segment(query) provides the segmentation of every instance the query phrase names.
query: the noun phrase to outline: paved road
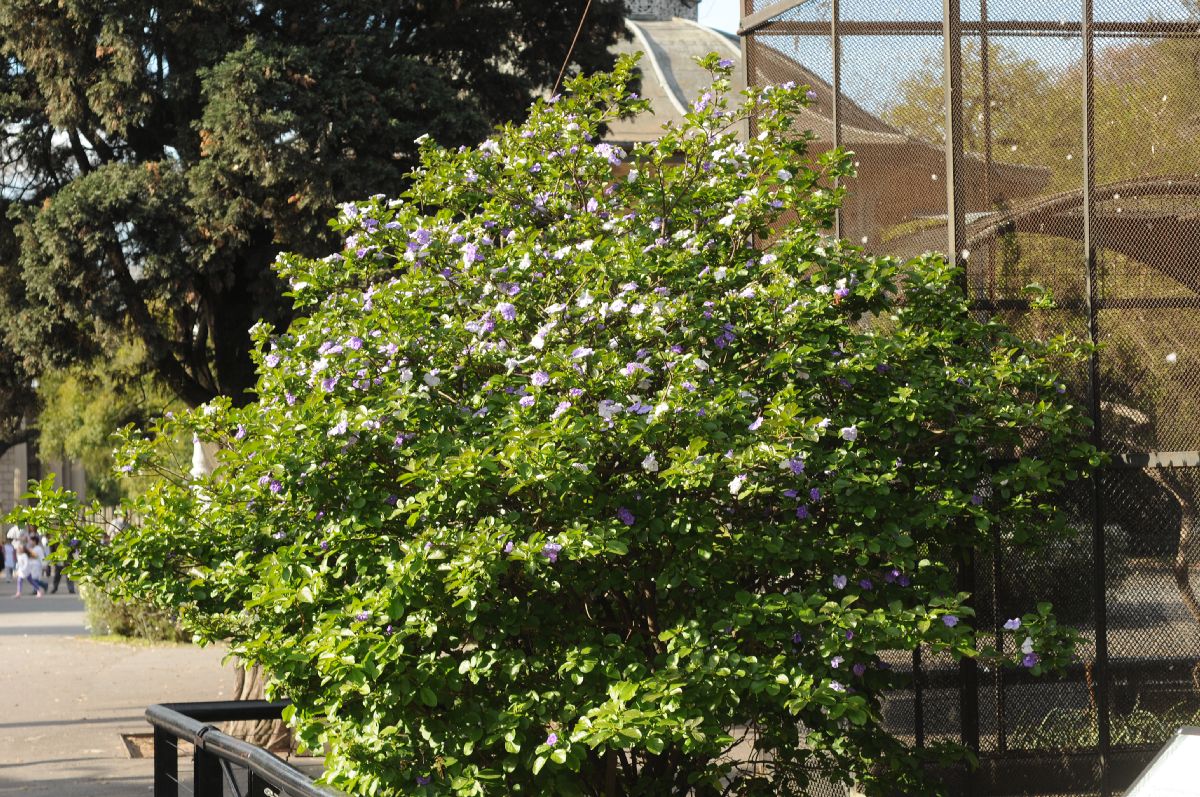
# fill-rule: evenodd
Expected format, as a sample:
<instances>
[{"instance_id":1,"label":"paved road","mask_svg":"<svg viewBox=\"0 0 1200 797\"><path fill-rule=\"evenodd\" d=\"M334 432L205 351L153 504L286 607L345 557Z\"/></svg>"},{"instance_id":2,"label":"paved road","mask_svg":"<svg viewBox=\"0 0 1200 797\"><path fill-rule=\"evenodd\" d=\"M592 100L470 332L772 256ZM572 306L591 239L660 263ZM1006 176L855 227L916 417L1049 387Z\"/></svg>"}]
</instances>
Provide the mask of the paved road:
<instances>
[{"instance_id":1,"label":"paved road","mask_svg":"<svg viewBox=\"0 0 1200 797\"><path fill-rule=\"evenodd\" d=\"M85 629L82 604L75 595L57 594L38 599L29 594L18 600L11 597L13 585L0 581L0 797L120 797L150 793L152 777L151 759L130 759L121 734L150 732L142 714L151 703L226 699L233 686L233 671L221 665L222 649L181 646L145 647L89 640Z\"/></svg>"}]
</instances>

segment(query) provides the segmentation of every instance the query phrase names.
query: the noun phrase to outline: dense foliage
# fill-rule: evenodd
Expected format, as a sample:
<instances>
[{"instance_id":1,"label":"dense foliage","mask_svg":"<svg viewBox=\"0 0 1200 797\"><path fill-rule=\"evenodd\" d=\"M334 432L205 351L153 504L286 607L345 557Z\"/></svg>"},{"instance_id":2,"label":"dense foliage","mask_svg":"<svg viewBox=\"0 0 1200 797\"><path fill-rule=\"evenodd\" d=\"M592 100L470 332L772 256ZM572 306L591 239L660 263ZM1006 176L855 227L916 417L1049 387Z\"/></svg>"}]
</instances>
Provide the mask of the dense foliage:
<instances>
[{"instance_id":1,"label":"dense foliage","mask_svg":"<svg viewBox=\"0 0 1200 797\"><path fill-rule=\"evenodd\" d=\"M145 366L185 403L195 406L219 394L244 404L255 379L248 329L262 318L285 326L291 308L270 266L279 249L317 254L335 243L325 224L340 201L398 187L415 162L415 138L427 132L449 143L477 143L493 123L517 117L536 94L554 84L585 0L463 0L456 2L266 0L171 0L165 3L13 0L0 4L0 195L0 327L5 348L27 372L40 376L51 368L102 363L133 338L146 354ZM593 2L572 63L591 70L612 65L607 49L623 33L620 0ZM19 417L26 405L14 400L0 410Z\"/></svg>"},{"instance_id":2,"label":"dense foliage","mask_svg":"<svg viewBox=\"0 0 1200 797\"><path fill-rule=\"evenodd\" d=\"M963 551L991 546L1000 519L1007 544L1034 544L1064 529L1051 495L1087 468L1093 453L1051 364L1078 355L1068 340L1028 341L968 313L955 268L933 255L898 264L824 236L841 193L825 187L850 164L840 152L811 159L791 120L806 100L802 86L752 89L731 109L727 65L710 56L715 83L660 140L626 153L596 138L603 122L647 107L627 86L633 65L582 80L472 150L423 145L422 163L405 195L345 205L336 223L346 247L325 259L283 256L279 266L304 314L282 335L259 326L257 403L240 409L223 399L164 421L155 438L130 440L125 468L164 477L133 506L144 521L110 540L81 528L83 565L108 583L180 608L185 625L269 669L305 744L329 747L328 778L355 794L803 794L811 773L857 782L871 794L899 786L924 795L920 762L955 752L914 748L882 727L879 697L906 677L892 668L918 646L1040 672L1070 658L1070 637L1043 605L1010 622L1005 654L983 649L953 575ZM193 432L222 447L214 474L192 481L168 441ZM76 517L69 498L44 485L29 519L46 526ZM748 113L757 113L757 135L738 139Z\"/></svg>"}]
</instances>

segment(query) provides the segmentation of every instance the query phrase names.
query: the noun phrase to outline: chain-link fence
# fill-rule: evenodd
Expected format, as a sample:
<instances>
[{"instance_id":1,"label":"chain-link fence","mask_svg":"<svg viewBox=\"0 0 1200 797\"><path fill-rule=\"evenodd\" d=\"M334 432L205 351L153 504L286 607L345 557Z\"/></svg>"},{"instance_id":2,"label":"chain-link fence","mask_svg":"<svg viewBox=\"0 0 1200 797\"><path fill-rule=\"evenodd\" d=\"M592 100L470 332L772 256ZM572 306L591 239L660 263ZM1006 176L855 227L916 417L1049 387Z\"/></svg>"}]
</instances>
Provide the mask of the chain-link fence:
<instances>
[{"instance_id":1,"label":"chain-link fence","mask_svg":"<svg viewBox=\"0 0 1200 797\"><path fill-rule=\"evenodd\" d=\"M811 85L814 100L801 123L816 133L815 151L838 146L854 151L857 168L836 231L874 252L906 256L929 250L946 251L965 263L973 305L1039 337L1064 332L1102 344L1094 358L1068 374L1069 390L1092 414L1097 442L1113 456L1102 477L1065 498L1078 538L1037 553L1005 547L968 573L980 622L1002 640L999 624L1045 599L1084 635L1079 664L1058 680L1034 679L1021 672L969 669L925 654L912 659L913 689L887 698L884 719L915 746L951 738L977 747L982 764L957 790L972 795L1118 794L1179 725L1200 724L1200 601L1192 576L1200 561L1196 506L1200 488L1200 58L1200 0L1066 0L742 0L745 65L750 86L795 81ZM1054 293L1056 310L1034 310L1026 287L1033 282Z\"/></svg>"}]
</instances>

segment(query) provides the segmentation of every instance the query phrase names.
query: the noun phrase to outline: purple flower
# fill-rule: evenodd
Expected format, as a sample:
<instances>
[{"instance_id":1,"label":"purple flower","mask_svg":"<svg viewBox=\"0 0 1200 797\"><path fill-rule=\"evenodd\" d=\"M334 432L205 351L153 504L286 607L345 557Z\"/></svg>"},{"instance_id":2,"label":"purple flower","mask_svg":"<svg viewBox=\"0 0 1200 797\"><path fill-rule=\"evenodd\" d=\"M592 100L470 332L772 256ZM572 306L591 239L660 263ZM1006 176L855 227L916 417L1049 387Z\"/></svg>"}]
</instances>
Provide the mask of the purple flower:
<instances>
[{"instance_id":1,"label":"purple flower","mask_svg":"<svg viewBox=\"0 0 1200 797\"><path fill-rule=\"evenodd\" d=\"M843 589L847 586L848 580L846 576L838 574L832 577L832 582L835 588L839 589Z\"/></svg>"},{"instance_id":2,"label":"purple flower","mask_svg":"<svg viewBox=\"0 0 1200 797\"><path fill-rule=\"evenodd\" d=\"M462 247L462 261L464 266L470 266L475 262L484 258L479 254L477 245L469 242Z\"/></svg>"},{"instance_id":3,"label":"purple flower","mask_svg":"<svg viewBox=\"0 0 1200 797\"><path fill-rule=\"evenodd\" d=\"M801 475L804 471L804 462L803 458L790 458L783 461L782 467L790 470L793 475Z\"/></svg>"},{"instance_id":4,"label":"purple flower","mask_svg":"<svg viewBox=\"0 0 1200 797\"><path fill-rule=\"evenodd\" d=\"M548 734L546 741L546 746L555 746L558 741L558 737L556 733L552 732Z\"/></svg>"},{"instance_id":5,"label":"purple flower","mask_svg":"<svg viewBox=\"0 0 1200 797\"><path fill-rule=\"evenodd\" d=\"M384 634L389 636L394 633L394 629L391 624L387 624L384 629Z\"/></svg>"},{"instance_id":6,"label":"purple flower","mask_svg":"<svg viewBox=\"0 0 1200 797\"><path fill-rule=\"evenodd\" d=\"M297 401L297 397L293 393L289 392L285 392L285 402L290 406L294 406Z\"/></svg>"},{"instance_id":7,"label":"purple flower","mask_svg":"<svg viewBox=\"0 0 1200 797\"><path fill-rule=\"evenodd\" d=\"M810 489L810 500L814 502L819 502L821 499L821 492L819 488L814 487Z\"/></svg>"},{"instance_id":8,"label":"purple flower","mask_svg":"<svg viewBox=\"0 0 1200 797\"><path fill-rule=\"evenodd\" d=\"M326 341L318 348L318 353L322 355L331 354L339 354L343 350L341 345L333 341Z\"/></svg>"},{"instance_id":9,"label":"purple flower","mask_svg":"<svg viewBox=\"0 0 1200 797\"><path fill-rule=\"evenodd\" d=\"M1022 659L1022 665L1027 668L1031 668L1038 664L1040 659L1038 654L1030 652L1024 655Z\"/></svg>"},{"instance_id":10,"label":"purple flower","mask_svg":"<svg viewBox=\"0 0 1200 797\"><path fill-rule=\"evenodd\" d=\"M845 298L850 294L850 289L846 287L838 287L833 292L835 297L840 300Z\"/></svg>"},{"instance_id":11,"label":"purple flower","mask_svg":"<svg viewBox=\"0 0 1200 797\"><path fill-rule=\"evenodd\" d=\"M508 321L513 321L516 317L516 309L513 304L506 302L502 302L497 305L496 309L502 318Z\"/></svg>"},{"instance_id":12,"label":"purple flower","mask_svg":"<svg viewBox=\"0 0 1200 797\"><path fill-rule=\"evenodd\" d=\"M942 617L942 622L949 628L953 628L960 622L956 615L948 614Z\"/></svg>"},{"instance_id":13,"label":"purple flower","mask_svg":"<svg viewBox=\"0 0 1200 797\"><path fill-rule=\"evenodd\" d=\"M554 542L546 542L541 551L542 555L548 559L551 563L555 563L558 561L558 557L563 547L562 545Z\"/></svg>"},{"instance_id":14,"label":"purple flower","mask_svg":"<svg viewBox=\"0 0 1200 797\"><path fill-rule=\"evenodd\" d=\"M511 554L514 548L514 543L511 541L507 541L503 548L503 553L507 555L507 554Z\"/></svg>"},{"instance_id":15,"label":"purple flower","mask_svg":"<svg viewBox=\"0 0 1200 797\"><path fill-rule=\"evenodd\" d=\"M259 478L257 482L258 486L263 487L267 486L271 480L268 475L264 475Z\"/></svg>"},{"instance_id":16,"label":"purple flower","mask_svg":"<svg viewBox=\"0 0 1200 797\"><path fill-rule=\"evenodd\" d=\"M576 398L582 396L584 391L580 388L570 388L568 391L569 395Z\"/></svg>"},{"instance_id":17,"label":"purple flower","mask_svg":"<svg viewBox=\"0 0 1200 797\"><path fill-rule=\"evenodd\" d=\"M234 439L241 440L245 438L247 433L245 426L239 423L234 434Z\"/></svg>"},{"instance_id":18,"label":"purple flower","mask_svg":"<svg viewBox=\"0 0 1200 797\"><path fill-rule=\"evenodd\" d=\"M978 494L972 494L969 499L971 504L974 506L980 506L983 502L983 498Z\"/></svg>"},{"instance_id":19,"label":"purple flower","mask_svg":"<svg viewBox=\"0 0 1200 797\"><path fill-rule=\"evenodd\" d=\"M833 691L840 692L844 692L847 688L838 681L834 680L830 682L830 687Z\"/></svg>"},{"instance_id":20,"label":"purple flower","mask_svg":"<svg viewBox=\"0 0 1200 797\"><path fill-rule=\"evenodd\" d=\"M519 404L523 407L531 407L535 404L536 400L535 396L530 395L526 395L519 400Z\"/></svg>"},{"instance_id":21,"label":"purple flower","mask_svg":"<svg viewBox=\"0 0 1200 797\"><path fill-rule=\"evenodd\" d=\"M855 635L853 630L846 630L844 635L846 640L849 641L853 640Z\"/></svg>"},{"instance_id":22,"label":"purple flower","mask_svg":"<svg viewBox=\"0 0 1200 797\"><path fill-rule=\"evenodd\" d=\"M797 518L801 520L809 519L810 515L810 511L807 505L801 504L803 505L798 506L795 513Z\"/></svg>"},{"instance_id":23,"label":"purple flower","mask_svg":"<svg viewBox=\"0 0 1200 797\"><path fill-rule=\"evenodd\" d=\"M327 540L322 540L319 544L320 549L324 551L329 550L330 544Z\"/></svg>"},{"instance_id":24,"label":"purple flower","mask_svg":"<svg viewBox=\"0 0 1200 797\"><path fill-rule=\"evenodd\" d=\"M277 494L282 492L283 487L280 481L276 480L271 480L269 484L269 489L271 493Z\"/></svg>"},{"instance_id":25,"label":"purple flower","mask_svg":"<svg viewBox=\"0 0 1200 797\"><path fill-rule=\"evenodd\" d=\"M572 406L570 402L565 400L559 402L551 414L551 419L556 419L568 410Z\"/></svg>"},{"instance_id":26,"label":"purple flower","mask_svg":"<svg viewBox=\"0 0 1200 797\"><path fill-rule=\"evenodd\" d=\"M717 63L718 67L723 69L727 69L733 67L734 63L732 59L726 58L721 58Z\"/></svg>"},{"instance_id":27,"label":"purple flower","mask_svg":"<svg viewBox=\"0 0 1200 797\"><path fill-rule=\"evenodd\" d=\"M418 786L423 786L428 785L431 781L431 777L423 775L417 775L416 778L416 782ZM391 627L389 624L388 628L390 631Z\"/></svg>"},{"instance_id":28,"label":"purple flower","mask_svg":"<svg viewBox=\"0 0 1200 797\"><path fill-rule=\"evenodd\" d=\"M859 587L865 591L871 591L873 588L873 584L871 580L864 578L859 581Z\"/></svg>"},{"instance_id":29,"label":"purple flower","mask_svg":"<svg viewBox=\"0 0 1200 797\"><path fill-rule=\"evenodd\" d=\"M624 524L628 526L634 525L635 521L635 517L631 511L624 507L618 507L616 514L617 518Z\"/></svg>"},{"instance_id":30,"label":"purple flower","mask_svg":"<svg viewBox=\"0 0 1200 797\"><path fill-rule=\"evenodd\" d=\"M858 435L858 431L856 425L850 425L852 426L842 428L840 431L840 435L844 440L852 442L856 440Z\"/></svg>"},{"instance_id":31,"label":"purple flower","mask_svg":"<svg viewBox=\"0 0 1200 797\"><path fill-rule=\"evenodd\" d=\"M546 385L550 382L550 378L547 372L539 370L534 372L531 376L530 380L533 385L541 387Z\"/></svg>"},{"instance_id":32,"label":"purple flower","mask_svg":"<svg viewBox=\"0 0 1200 797\"><path fill-rule=\"evenodd\" d=\"M321 386L324 391L329 392L335 388L338 380L336 376L332 376L321 380Z\"/></svg>"},{"instance_id":33,"label":"purple flower","mask_svg":"<svg viewBox=\"0 0 1200 797\"><path fill-rule=\"evenodd\" d=\"M793 644L800 645L803 639L802 633L797 632L793 634L792 639Z\"/></svg>"},{"instance_id":34,"label":"purple flower","mask_svg":"<svg viewBox=\"0 0 1200 797\"><path fill-rule=\"evenodd\" d=\"M859 677L863 676L866 670L866 665L860 662L853 665L852 670L855 676Z\"/></svg>"},{"instance_id":35,"label":"purple flower","mask_svg":"<svg viewBox=\"0 0 1200 797\"><path fill-rule=\"evenodd\" d=\"M1003 628L1007 630L1014 631L1020 629L1022 624L1020 618L1014 618L1007 620L1004 624Z\"/></svg>"},{"instance_id":36,"label":"purple flower","mask_svg":"<svg viewBox=\"0 0 1200 797\"><path fill-rule=\"evenodd\" d=\"M274 368L279 364L280 360L279 356L273 353L269 354L265 357L265 363L267 367Z\"/></svg>"},{"instance_id":37,"label":"purple flower","mask_svg":"<svg viewBox=\"0 0 1200 797\"><path fill-rule=\"evenodd\" d=\"M363 346L364 341L360 337L356 336L352 336L347 342L347 346L353 350L361 350Z\"/></svg>"},{"instance_id":38,"label":"purple flower","mask_svg":"<svg viewBox=\"0 0 1200 797\"><path fill-rule=\"evenodd\" d=\"M367 610L363 610L356 615L355 619L359 621L364 622L368 621L370 617L370 612Z\"/></svg>"},{"instance_id":39,"label":"purple flower","mask_svg":"<svg viewBox=\"0 0 1200 797\"><path fill-rule=\"evenodd\" d=\"M748 427L748 431L757 431L761 426L763 422L762 416L758 416Z\"/></svg>"}]
</instances>

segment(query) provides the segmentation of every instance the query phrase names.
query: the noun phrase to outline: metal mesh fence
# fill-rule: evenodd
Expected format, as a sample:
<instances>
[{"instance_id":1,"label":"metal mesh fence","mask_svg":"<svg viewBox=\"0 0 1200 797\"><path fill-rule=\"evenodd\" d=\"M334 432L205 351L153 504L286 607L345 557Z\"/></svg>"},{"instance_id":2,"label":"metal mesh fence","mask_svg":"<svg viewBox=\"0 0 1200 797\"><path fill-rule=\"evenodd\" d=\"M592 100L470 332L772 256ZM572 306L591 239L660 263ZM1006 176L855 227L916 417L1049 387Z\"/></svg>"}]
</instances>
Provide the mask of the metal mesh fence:
<instances>
[{"instance_id":1,"label":"metal mesh fence","mask_svg":"<svg viewBox=\"0 0 1200 797\"><path fill-rule=\"evenodd\" d=\"M854 152L859 174L850 181L837 232L875 253L908 256L931 250L952 253L966 268L968 289L978 312L997 315L1029 336L1045 337L1063 332L1101 344L1093 362L1072 365L1064 375L1068 391L1093 414L1101 444L1113 458L1096 485L1062 496L1077 537L1039 551L1007 547L972 566L979 627L992 629L1046 599L1083 637L1078 663L1056 681L1010 671L978 671L963 700L963 672L950 660L925 655L892 664L914 674L914 689L885 696L882 715L893 732L915 746L950 739L978 745L981 764L958 791L983 795L1118 794L1179 725L1200 723L1200 548L1196 504L1200 496L1200 169L1200 1L1170 0L1133 4L1116 0L950 0L945 5L933 0L743 0L748 83L762 85L792 80L812 86L816 99L801 124L817 133L816 150L838 145ZM1051 290L1058 307L1033 311L1024 288L1032 282Z\"/></svg>"}]
</instances>

